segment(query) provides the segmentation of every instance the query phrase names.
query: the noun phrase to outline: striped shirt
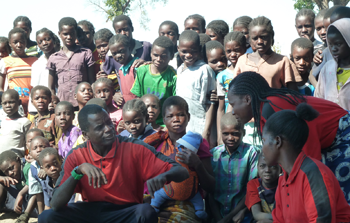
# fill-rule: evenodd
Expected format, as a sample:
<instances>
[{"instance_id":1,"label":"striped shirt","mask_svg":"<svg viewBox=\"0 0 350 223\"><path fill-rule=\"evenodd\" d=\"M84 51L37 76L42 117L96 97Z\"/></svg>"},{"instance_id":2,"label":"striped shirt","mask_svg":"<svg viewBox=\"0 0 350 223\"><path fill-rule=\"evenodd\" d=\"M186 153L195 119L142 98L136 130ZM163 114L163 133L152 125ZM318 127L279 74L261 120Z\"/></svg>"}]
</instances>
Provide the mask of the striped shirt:
<instances>
[{"instance_id":1,"label":"striped shirt","mask_svg":"<svg viewBox=\"0 0 350 223\"><path fill-rule=\"evenodd\" d=\"M212 158L212 166L216 182L214 196L215 200L220 203L220 211L222 216L227 215L239 202L246 194L246 187L248 182L257 176L257 166L259 150L253 146L242 142L239 146L236 151L229 155L224 145L217 146L211 150Z\"/></svg>"}]
</instances>

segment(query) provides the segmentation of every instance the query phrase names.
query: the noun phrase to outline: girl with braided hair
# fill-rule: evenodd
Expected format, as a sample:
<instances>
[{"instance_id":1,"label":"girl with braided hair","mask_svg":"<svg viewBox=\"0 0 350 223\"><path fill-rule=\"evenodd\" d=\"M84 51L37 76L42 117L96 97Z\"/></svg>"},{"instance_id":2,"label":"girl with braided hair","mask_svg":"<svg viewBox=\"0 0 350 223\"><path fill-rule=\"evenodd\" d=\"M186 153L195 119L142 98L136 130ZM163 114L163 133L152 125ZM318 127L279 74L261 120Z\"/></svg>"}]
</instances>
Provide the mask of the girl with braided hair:
<instances>
[{"instance_id":1,"label":"girl with braided hair","mask_svg":"<svg viewBox=\"0 0 350 223\"><path fill-rule=\"evenodd\" d=\"M229 88L228 97L229 102L233 109L232 114L236 116L242 123L247 123L254 117L254 125L258 131L253 134L258 134L261 139L262 131L267 119L276 112L282 110L295 110L298 104L305 102L311 106L319 113L318 117L311 121L307 122L309 129L309 136L305 144L302 149L306 155L316 159L321 160L331 169L337 178L341 187L346 195L347 202L350 203L350 151L349 146L350 140L350 112L343 109L335 103L322 99L309 96L304 96L295 91L284 88L279 89L271 88L263 77L257 73L253 72L245 72L232 80ZM297 134L296 130L293 134Z\"/></svg>"}]
</instances>

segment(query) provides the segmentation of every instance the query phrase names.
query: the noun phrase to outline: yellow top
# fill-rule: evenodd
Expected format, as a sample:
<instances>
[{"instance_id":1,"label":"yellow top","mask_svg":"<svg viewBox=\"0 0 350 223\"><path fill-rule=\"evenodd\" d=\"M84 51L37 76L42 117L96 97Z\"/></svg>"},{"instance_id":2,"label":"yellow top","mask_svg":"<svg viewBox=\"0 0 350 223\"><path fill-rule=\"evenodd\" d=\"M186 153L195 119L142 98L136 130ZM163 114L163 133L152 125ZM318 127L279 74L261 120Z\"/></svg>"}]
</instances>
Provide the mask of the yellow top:
<instances>
[{"instance_id":1,"label":"yellow top","mask_svg":"<svg viewBox=\"0 0 350 223\"><path fill-rule=\"evenodd\" d=\"M350 68L348 68L344 69L339 67L337 70L337 80L338 85L337 83L338 92L341 88L347 81L350 77Z\"/></svg>"}]
</instances>

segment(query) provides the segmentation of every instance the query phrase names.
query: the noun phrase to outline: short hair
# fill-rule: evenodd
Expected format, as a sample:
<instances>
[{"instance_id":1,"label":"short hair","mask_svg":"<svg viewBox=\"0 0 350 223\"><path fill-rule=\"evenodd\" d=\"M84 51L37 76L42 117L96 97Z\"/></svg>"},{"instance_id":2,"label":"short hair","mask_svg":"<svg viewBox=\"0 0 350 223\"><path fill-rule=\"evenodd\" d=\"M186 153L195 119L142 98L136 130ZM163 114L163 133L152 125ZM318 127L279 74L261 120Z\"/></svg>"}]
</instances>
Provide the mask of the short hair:
<instances>
[{"instance_id":1,"label":"short hair","mask_svg":"<svg viewBox=\"0 0 350 223\"><path fill-rule=\"evenodd\" d=\"M312 26L314 26L315 12L314 14L313 10L305 8L302 9L296 14L295 21L300 17L303 16L310 18L312 21Z\"/></svg>"},{"instance_id":2,"label":"short hair","mask_svg":"<svg viewBox=\"0 0 350 223\"><path fill-rule=\"evenodd\" d=\"M89 100L86 104L87 105L97 105L101 107L105 110L107 111L108 107L107 109L107 105L105 101L100 98L93 98Z\"/></svg>"},{"instance_id":3,"label":"short hair","mask_svg":"<svg viewBox=\"0 0 350 223\"><path fill-rule=\"evenodd\" d=\"M44 137L44 134L42 130L37 128L35 128L28 130L28 131L25 136L25 141L27 141L27 136L31 133L35 132L40 134L40 136Z\"/></svg>"},{"instance_id":4,"label":"short hair","mask_svg":"<svg viewBox=\"0 0 350 223\"><path fill-rule=\"evenodd\" d=\"M55 110L56 112L56 109L60 106L66 106L73 114L74 112L74 108L72 104L70 102L66 101L61 101L56 105Z\"/></svg>"},{"instance_id":5,"label":"short hair","mask_svg":"<svg viewBox=\"0 0 350 223\"><path fill-rule=\"evenodd\" d=\"M221 20L213 20L207 25L206 29L210 29L217 35L222 37L223 38L226 36L229 31L229 27L227 23L225 21Z\"/></svg>"},{"instance_id":6,"label":"short hair","mask_svg":"<svg viewBox=\"0 0 350 223\"><path fill-rule=\"evenodd\" d=\"M186 30L182 32L179 38L179 42L185 41L186 42L193 42L199 49L200 45L200 39L198 33L194 31L190 30Z\"/></svg>"},{"instance_id":7,"label":"short hair","mask_svg":"<svg viewBox=\"0 0 350 223\"><path fill-rule=\"evenodd\" d=\"M31 91L30 95L31 99L33 99L33 95L36 91L40 90L44 91L47 96L51 99L52 95L51 91L48 87L40 85L38 85L34 87Z\"/></svg>"},{"instance_id":8,"label":"short hair","mask_svg":"<svg viewBox=\"0 0 350 223\"><path fill-rule=\"evenodd\" d=\"M158 30L159 32L160 28L164 25L167 25L171 27L171 29L173 29L176 35L179 35L179 31L178 26L175 22L167 20L165 21L163 21L160 25Z\"/></svg>"},{"instance_id":9,"label":"short hair","mask_svg":"<svg viewBox=\"0 0 350 223\"><path fill-rule=\"evenodd\" d=\"M315 20L318 19L322 19L323 21L324 17L325 13L326 15L327 9L322 9L324 10L320 10L317 15L316 14Z\"/></svg>"},{"instance_id":10,"label":"short hair","mask_svg":"<svg viewBox=\"0 0 350 223\"><path fill-rule=\"evenodd\" d=\"M111 80L108 78L100 78L96 80L92 86L94 92L95 90L95 86L100 83L102 83L106 84L109 88L113 89L114 92L114 88L112 80Z\"/></svg>"},{"instance_id":11,"label":"short hair","mask_svg":"<svg viewBox=\"0 0 350 223\"><path fill-rule=\"evenodd\" d=\"M154 46L158 46L164 48L169 52L172 57L173 57L174 53L174 45L173 43L168 37L164 36L160 36L153 42L152 46L152 50Z\"/></svg>"},{"instance_id":12,"label":"short hair","mask_svg":"<svg viewBox=\"0 0 350 223\"><path fill-rule=\"evenodd\" d=\"M222 117L220 123L220 127L223 128L225 126L234 126L238 128L239 130L243 130L244 126L244 124L239 121L231 112L227 112L229 113L225 113Z\"/></svg>"},{"instance_id":13,"label":"short hair","mask_svg":"<svg viewBox=\"0 0 350 223\"><path fill-rule=\"evenodd\" d=\"M350 8L348 7L343 6L336 8L333 12L330 17L332 23L333 22L337 20L344 18L350 18Z\"/></svg>"},{"instance_id":14,"label":"short hair","mask_svg":"<svg viewBox=\"0 0 350 223\"><path fill-rule=\"evenodd\" d=\"M99 30L95 33L94 37L94 41L95 41L99 39L106 42L110 42L108 41L112 38L113 34L109 29L105 28Z\"/></svg>"},{"instance_id":15,"label":"short hair","mask_svg":"<svg viewBox=\"0 0 350 223\"><path fill-rule=\"evenodd\" d=\"M102 107L94 104L89 104L91 105L85 105L79 112L78 118L78 122L80 127L83 132L88 132L90 124L89 125L88 116L91 115L98 114L102 112L106 112L107 113Z\"/></svg>"},{"instance_id":16,"label":"short hair","mask_svg":"<svg viewBox=\"0 0 350 223\"><path fill-rule=\"evenodd\" d=\"M77 94L79 90L79 88L82 86L80 85L87 84L91 87L90 83L86 82L82 82L78 84L75 89L75 94Z\"/></svg>"},{"instance_id":17,"label":"short hair","mask_svg":"<svg viewBox=\"0 0 350 223\"><path fill-rule=\"evenodd\" d=\"M181 108L184 109L187 114L189 114L189 110L188 103L187 104L186 100L179 96L172 96L168 98L164 101L162 108L162 116L165 117L165 115L166 109L170 107L171 106L176 106Z\"/></svg>"},{"instance_id":18,"label":"short hair","mask_svg":"<svg viewBox=\"0 0 350 223\"><path fill-rule=\"evenodd\" d=\"M292 42L291 49L291 54L295 48L296 47L302 48L303 49L307 49L311 50L312 53L314 49L314 47L313 42L310 40L306 38L298 38Z\"/></svg>"},{"instance_id":19,"label":"short hair","mask_svg":"<svg viewBox=\"0 0 350 223\"><path fill-rule=\"evenodd\" d=\"M57 149L51 147L47 147L41 151L38 158L40 165L42 165L42 160L48 155L55 155L57 159L58 158L59 160L59 155Z\"/></svg>"},{"instance_id":20,"label":"short hair","mask_svg":"<svg viewBox=\"0 0 350 223\"><path fill-rule=\"evenodd\" d=\"M337 5L334 6L328 9L324 15L323 19L326 20L324 19L329 19L333 13L336 9L341 7L343 6Z\"/></svg>"},{"instance_id":21,"label":"short hair","mask_svg":"<svg viewBox=\"0 0 350 223\"><path fill-rule=\"evenodd\" d=\"M205 21L204 17L198 14L194 14L189 16L185 19L185 24L186 22L186 21L190 19L197 20L202 30L205 30L206 25L206 21Z\"/></svg>"},{"instance_id":22,"label":"short hair","mask_svg":"<svg viewBox=\"0 0 350 223\"><path fill-rule=\"evenodd\" d=\"M49 139L44 138L46 137L41 136L37 136L33 138L30 145L30 150L31 152L33 142L38 141L36 140L40 140L44 141L47 146L51 145L50 144L48 140Z\"/></svg>"},{"instance_id":23,"label":"short hair","mask_svg":"<svg viewBox=\"0 0 350 223\"><path fill-rule=\"evenodd\" d=\"M127 21L127 23L133 30L133 25L131 20L129 16L123 15L118 15L120 16L116 16L113 21L113 27L114 29L114 24L115 24L121 21Z\"/></svg>"},{"instance_id":24,"label":"short hair","mask_svg":"<svg viewBox=\"0 0 350 223\"><path fill-rule=\"evenodd\" d=\"M200 44L203 48L207 42L211 41L211 40L210 36L204 33L200 33L199 35L198 33L200 40Z\"/></svg>"},{"instance_id":25,"label":"short hair","mask_svg":"<svg viewBox=\"0 0 350 223\"><path fill-rule=\"evenodd\" d=\"M272 24L270 19L267 18L263 16L259 16L259 17L253 19L251 23L249 25L249 31L250 33L253 28L253 27L258 26L265 26L267 32L271 35L272 41L272 45L274 45L274 32Z\"/></svg>"},{"instance_id":26,"label":"short hair","mask_svg":"<svg viewBox=\"0 0 350 223\"><path fill-rule=\"evenodd\" d=\"M81 46L86 47L87 41L88 40L83 30L80 26L77 26L76 31L78 41Z\"/></svg>"},{"instance_id":27,"label":"short hair","mask_svg":"<svg viewBox=\"0 0 350 223\"><path fill-rule=\"evenodd\" d=\"M206 53L207 53L214 49L222 49L224 53L225 51L223 45L219 42L215 40L211 41L210 41L205 44Z\"/></svg>"},{"instance_id":28,"label":"short hair","mask_svg":"<svg viewBox=\"0 0 350 223\"><path fill-rule=\"evenodd\" d=\"M5 96L6 95L10 95L10 96L15 98L15 100L19 101L20 99L19 100L19 95L17 91L13 89L9 89L5 91L2 95L2 101Z\"/></svg>"},{"instance_id":29,"label":"short hair","mask_svg":"<svg viewBox=\"0 0 350 223\"><path fill-rule=\"evenodd\" d=\"M9 32L8 37L9 41L11 41L11 36L16 33L22 33L20 34L24 35L24 37L27 41L26 33L25 30L24 30L21 28L14 28Z\"/></svg>"},{"instance_id":30,"label":"short hair","mask_svg":"<svg viewBox=\"0 0 350 223\"><path fill-rule=\"evenodd\" d=\"M233 28L238 25L242 25L244 27L248 29L250 22L251 24L252 18L248 16L240 16L242 17L238 17L237 20L236 18L233 24Z\"/></svg>"},{"instance_id":31,"label":"short hair","mask_svg":"<svg viewBox=\"0 0 350 223\"><path fill-rule=\"evenodd\" d=\"M1 165L6 161L19 161L19 157L18 154L11 150L9 150L2 152L0 155L0 165Z\"/></svg>"},{"instance_id":32,"label":"short hair","mask_svg":"<svg viewBox=\"0 0 350 223\"><path fill-rule=\"evenodd\" d=\"M2 37L1 35L0 39L0 43L5 43L7 49L9 53L11 52L11 48L9 44L9 39L5 37Z\"/></svg>"},{"instance_id":33,"label":"short hair","mask_svg":"<svg viewBox=\"0 0 350 223\"><path fill-rule=\"evenodd\" d=\"M56 38L57 36L50 30L46 28L43 28L39 30L36 32L36 37L42 33L46 33L49 34L50 38L52 39L54 44L57 44L57 39L59 44L59 42L58 38Z\"/></svg>"},{"instance_id":34,"label":"short hair","mask_svg":"<svg viewBox=\"0 0 350 223\"><path fill-rule=\"evenodd\" d=\"M126 36L122 34L118 34L113 36L112 36L109 41L109 46L113 45L117 43L121 43L122 45L130 48L131 46L131 40Z\"/></svg>"},{"instance_id":35,"label":"short hair","mask_svg":"<svg viewBox=\"0 0 350 223\"><path fill-rule=\"evenodd\" d=\"M77 25L79 26L80 25L84 25L88 27L90 33L95 33L95 29L93 25L90 21L86 20L82 20L80 21L79 21Z\"/></svg>"},{"instance_id":36,"label":"short hair","mask_svg":"<svg viewBox=\"0 0 350 223\"><path fill-rule=\"evenodd\" d=\"M71 17L66 17L62 18L59 22L58 27L59 31L62 31L62 27L65 26L73 26L76 31L77 29L77 23L75 19Z\"/></svg>"},{"instance_id":37,"label":"short hair","mask_svg":"<svg viewBox=\"0 0 350 223\"><path fill-rule=\"evenodd\" d=\"M160 99L154 94L146 94L142 96L141 99L142 100L146 98L151 97L156 100L156 101L158 104L159 107L160 105Z\"/></svg>"},{"instance_id":38,"label":"short hair","mask_svg":"<svg viewBox=\"0 0 350 223\"><path fill-rule=\"evenodd\" d=\"M145 103L140 99L134 99L127 101L124 105L122 110L124 115L125 112L131 111L135 111L141 114L145 117L147 117L148 112Z\"/></svg>"},{"instance_id":39,"label":"short hair","mask_svg":"<svg viewBox=\"0 0 350 223\"><path fill-rule=\"evenodd\" d=\"M268 118L264 127L264 131L266 131L273 136L271 137L282 136L296 149L301 150L306 142L308 138L309 133L309 129L308 125L305 121L311 121L318 117L319 113L316 110L306 103L301 103L297 106L295 111L291 110L282 110L275 113ZM288 128L285 127L288 126Z\"/></svg>"},{"instance_id":40,"label":"short hair","mask_svg":"<svg viewBox=\"0 0 350 223\"><path fill-rule=\"evenodd\" d=\"M26 26L30 28L31 29L32 29L32 25L31 21L28 17L24 16L19 16L14 20L13 25L13 27L16 27L18 22L24 22Z\"/></svg>"},{"instance_id":41,"label":"short hair","mask_svg":"<svg viewBox=\"0 0 350 223\"><path fill-rule=\"evenodd\" d=\"M236 31L234 31L229 33L225 36L224 41L224 45L226 45L226 43L233 41L235 41L242 47L246 48L246 39L245 35L240 32Z\"/></svg>"}]
</instances>

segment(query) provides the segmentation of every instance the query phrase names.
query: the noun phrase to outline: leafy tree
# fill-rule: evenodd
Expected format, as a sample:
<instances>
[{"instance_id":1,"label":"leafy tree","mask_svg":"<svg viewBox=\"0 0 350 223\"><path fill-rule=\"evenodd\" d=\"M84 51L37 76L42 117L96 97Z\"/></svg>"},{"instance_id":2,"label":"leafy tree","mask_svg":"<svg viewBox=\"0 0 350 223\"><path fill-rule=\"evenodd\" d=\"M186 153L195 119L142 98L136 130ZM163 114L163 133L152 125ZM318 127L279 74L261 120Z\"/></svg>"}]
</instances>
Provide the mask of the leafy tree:
<instances>
[{"instance_id":1,"label":"leafy tree","mask_svg":"<svg viewBox=\"0 0 350 223\"><path fill-rule=\"evenodd\" d=\"M295 1L294 8L294 9L299 10L300 10L303 8L314 9L316 5L317 6L319 10L326 9L330 8L329 7L329 2L333 2L334 5L339 5L346 6L349 2L350 0L293 0Z\"/></svg>"}]
</instances>

